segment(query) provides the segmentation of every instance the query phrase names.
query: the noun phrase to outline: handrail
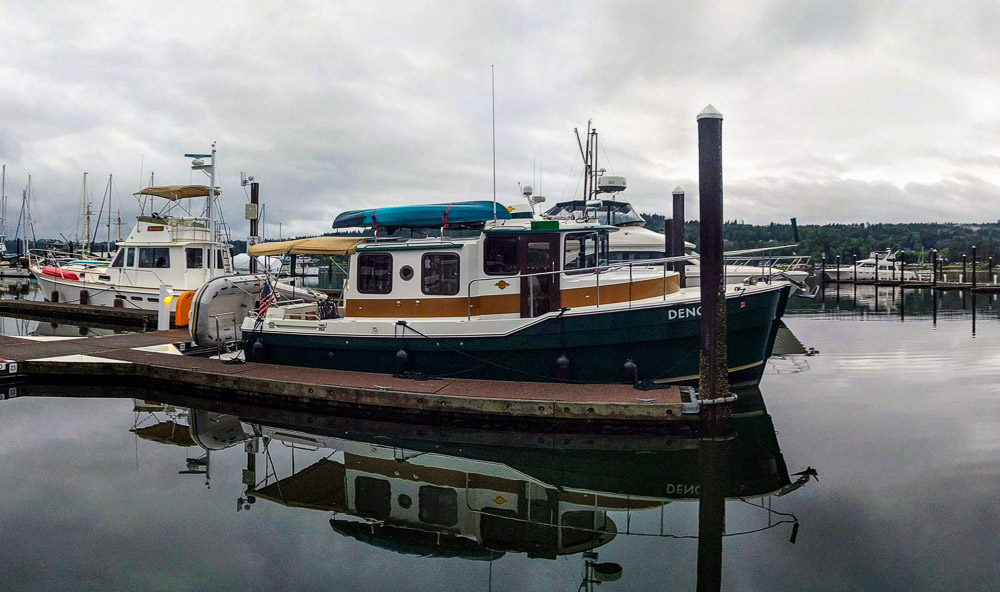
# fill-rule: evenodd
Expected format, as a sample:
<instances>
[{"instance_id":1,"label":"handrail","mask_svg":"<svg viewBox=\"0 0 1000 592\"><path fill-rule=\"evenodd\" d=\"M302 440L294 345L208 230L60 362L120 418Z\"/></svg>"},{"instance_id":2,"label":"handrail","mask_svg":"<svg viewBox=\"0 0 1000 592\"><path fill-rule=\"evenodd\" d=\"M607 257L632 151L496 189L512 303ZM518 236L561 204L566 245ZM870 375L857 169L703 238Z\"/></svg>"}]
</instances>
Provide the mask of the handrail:
<instances>
[{"instance_id":1,"label":"handrail","mask_svg":"<svg viewBox=\"0 0 1000 592\"><path fill-rule=\"evenodd\" d=\"M61 269L63 264L70 263L74 261L80 261L80 258L71 253L59 252L40 249L31 249L28 253L30 265L33 256L35 259L35 264L39 266L48 265L52 265ZM114 267L122 272L134 272L149 273L155 278L159 285L166 284L155 270L158 269L170 269L164 268ZM97 262L87 263L88 271L93 268L102 267L112 269L112 260ZM80 279L87 284L85 276Z\"/></svg>"},{"instance_id":2,"label":"handrail","mask_svg":"<svg viewBox=\"0 0 1000 592\"><path fill-rule=\"evenodd\" d=\"M680 256L634 261L617 261L593 267L565 270L566 269L526 274L517 274L500 276L496 275L471 279L467 284L467 320L471 320L471 300L472 296L471 289L473 284L477 282L489 281L496 282L509 279L514 280L558 274L585 275L589 272L595 274L597 293L597 306L600 307L600 273L620 269L627 267L629 271L629 283L631 287L632 277L631 268L636 266L645 267L651 267L657 264L662 264L664 281L664 287L666 287L666 263L688 261L691 256ZM628 301L631 305L631 289ZM664 300L666 296L666 289L664 289ZM532 286L528 285L531 291Z\"/></svg>"},{"instance_id":3,"label":"handrail","mask_svg":"<svg viewBox=\"0 0 1000 592\"><path fill-rule=\"evenodd\" d=\"M232 316L233 318L233 343L235 343L237 331L235 312L231 311L220 313L214 315L210 315L210 318L214 320L216 326L217 350L218 355L221 355L224 343L222 338L222 334L219 322L219 317ZM225 342L226 347L226 351L228 351L228 342Z\"/></svg>"}]
</instances>

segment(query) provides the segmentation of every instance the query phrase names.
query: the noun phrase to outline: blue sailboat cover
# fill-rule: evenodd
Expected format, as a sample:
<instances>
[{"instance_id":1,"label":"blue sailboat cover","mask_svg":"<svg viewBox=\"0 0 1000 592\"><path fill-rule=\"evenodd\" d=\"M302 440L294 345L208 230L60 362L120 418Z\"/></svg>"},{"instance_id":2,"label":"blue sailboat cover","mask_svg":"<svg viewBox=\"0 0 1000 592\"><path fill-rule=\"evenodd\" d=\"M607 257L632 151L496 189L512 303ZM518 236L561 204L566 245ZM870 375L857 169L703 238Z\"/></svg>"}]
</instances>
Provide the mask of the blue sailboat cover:
<instances>
[{"instance_id":1,"label":"blue sailboat cover","mask_svg":"<svg viewBox=\"0 0 1000 592\"><path fill-rule=\"evenodd\" d=\"M495 219L501 220L512 219L511 214L504 205L490 201L469 201L438 204L429 204L380 208L344 212L336 217L332 228L367 227L437 228L445 226L476 224Z\"/></svg>"}]
</instances>

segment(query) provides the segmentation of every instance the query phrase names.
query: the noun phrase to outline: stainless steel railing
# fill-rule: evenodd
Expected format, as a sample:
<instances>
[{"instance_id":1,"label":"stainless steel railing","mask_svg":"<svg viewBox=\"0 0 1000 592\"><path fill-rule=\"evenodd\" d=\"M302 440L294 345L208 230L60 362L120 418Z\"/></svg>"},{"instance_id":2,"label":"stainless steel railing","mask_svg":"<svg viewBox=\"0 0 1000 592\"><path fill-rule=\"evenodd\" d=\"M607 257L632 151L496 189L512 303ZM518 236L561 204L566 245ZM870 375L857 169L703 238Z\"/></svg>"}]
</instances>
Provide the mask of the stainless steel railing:
<instances>
[{"instance_id":1,"label":"stainless steel railing","mask_svg":"<svg viewBox=\"0 0 1000 592\"><path fill-rule=\"evenodd\" d=\"M472 287L475 283L488 281L496 283L509 280L518 281L525 278L541 277L559 274L574 276L583 276L591 273L595 276L596 299L596 306L599 307L601 303L601 285L600 278L602 273L628 268L629 274L629 295L628 302L631 307L632 297L631 291L633 267L662 267L662 274L664 286L663 295L665 301L667 293L667 263L689 261L693 256L686 256L670 257L632 261L620 261L592 267L567 270L566 269L532 273L528 274L494 275L486 277L474 278L467 283L467 320L471 320L472 300ZM533 303L533 286L529 281L529 297Z\"/></svg>"}]
</instances>

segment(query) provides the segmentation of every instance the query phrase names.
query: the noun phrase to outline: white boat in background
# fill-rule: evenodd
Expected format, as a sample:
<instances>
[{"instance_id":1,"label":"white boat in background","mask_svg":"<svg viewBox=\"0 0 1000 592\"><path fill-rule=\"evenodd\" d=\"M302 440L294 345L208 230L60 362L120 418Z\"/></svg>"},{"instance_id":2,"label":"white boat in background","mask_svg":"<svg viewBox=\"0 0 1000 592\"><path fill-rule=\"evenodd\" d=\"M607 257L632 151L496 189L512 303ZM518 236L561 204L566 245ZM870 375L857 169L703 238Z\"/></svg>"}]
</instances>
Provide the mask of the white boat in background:
<instances>
[{"instance_id":1,"label":"white boat in background","mask_svg":"<svg viewBox=\"0 0 1000 592\"><path fill-rule=\"evenodd\" d=\"M840 281L844 282L861 281L889 280L902 279L906 281L915 281L920 279L919 275L911 270L903 270L902 264L897 258L899 252L888 249L883 252L872 251L867 259L858 260L856 264L827 267L825 271L825 279L829 281Z\"/></svg>"},{"instance_id":2,"label":"white boat in background","mask_svg":"<svg viewBox=\"0 0 1000 592\"><path fill-rule=\"evenodd\" d=\"M59 302L136 308L150 310L158 309L160 286L170 286L176 294L195 290L213 278L234 273L229 244L224 238L221 225L214 216L220 191L215 185L214 167L216 151L207 155L187 155L195 158L191 168L207 172L211 185L179 185L146 187L135 195L164 199L167 203L161 211L140 215L135 226L118 248L110 262L64 257L57 253L36 250L29 253L29 268L39 284L46 299ZM204 215L194 215L185 205L198 198L205 198ZM175 311L179 299L175 298L168 306ZM205 164L204 159L211 159L211 163Z\"/></svg>"},{"instance_id":3,"label":"white boat in background","mask_svg":"<svg viewBox=\"0 0 1000 592\"><path fill-rule=\"evenodd\" d=\"M666 258L665 235L645 227L646 221L628 202L598 199L589 201L577 200L559 203L542 215L546 219L591 221L618 227L621 231L610 234L608 260L633 262ZM785 256L771 254L777 250L790 248L794 245L726 253L725 283L730 284L751 281L763 281L787 279L797 284L803 283L810 275L806 268L810 257L797 255ZM686 285L690 287L700 286L700 263L694 244L685 241L685 254L692 256L685 267Z\"/></svg>"}]
</instances>

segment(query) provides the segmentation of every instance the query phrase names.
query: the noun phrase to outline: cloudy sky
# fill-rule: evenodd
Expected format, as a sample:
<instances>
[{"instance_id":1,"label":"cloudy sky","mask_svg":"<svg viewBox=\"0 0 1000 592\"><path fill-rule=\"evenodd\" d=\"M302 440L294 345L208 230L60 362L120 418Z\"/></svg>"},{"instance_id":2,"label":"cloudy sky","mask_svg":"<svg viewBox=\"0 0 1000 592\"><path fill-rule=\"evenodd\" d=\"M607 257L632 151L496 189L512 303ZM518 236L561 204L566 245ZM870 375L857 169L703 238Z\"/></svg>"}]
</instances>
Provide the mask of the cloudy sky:
<instances>
[{"instance_id":1,"label":"cloudy sky","mask_svg":"<svg viewBox=\"0 0 1000 592\"><path fill-rule=\"evenodd\" d=\"M10 218L14 218L30 172L38 236L74 232L85 171L97 208L109 174L114 174L116 199L128 219L138 211L133 194L154 170L157 184L204 182L191 172L183 153L206 151L217 141L226 217L243 237L241 170L260 180L270 236L313 234L326 231L337 212L362 207L493 198L490 67L495 65L497 195L502 204L519 201L517 182L533 182L551 202L580 195L582 166L573 131L591 119L600 132L599 165L628 178L626 197L644 211L666 211L666 199L677 184L688 190L688 213L697 208L696 114L710 102L724 114L725 216L762 224L797 216L801 223L869 221L984 221L1000 219L1000 6L996 1L895 3L842 0L831 2L319 2L92 2L4 0L0 6L0 163L6 163Z\"/></svg>"}]
</instances>

